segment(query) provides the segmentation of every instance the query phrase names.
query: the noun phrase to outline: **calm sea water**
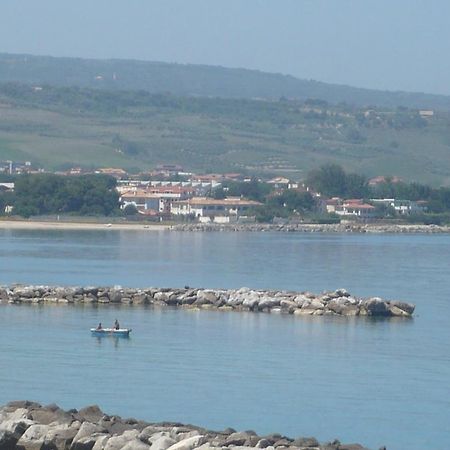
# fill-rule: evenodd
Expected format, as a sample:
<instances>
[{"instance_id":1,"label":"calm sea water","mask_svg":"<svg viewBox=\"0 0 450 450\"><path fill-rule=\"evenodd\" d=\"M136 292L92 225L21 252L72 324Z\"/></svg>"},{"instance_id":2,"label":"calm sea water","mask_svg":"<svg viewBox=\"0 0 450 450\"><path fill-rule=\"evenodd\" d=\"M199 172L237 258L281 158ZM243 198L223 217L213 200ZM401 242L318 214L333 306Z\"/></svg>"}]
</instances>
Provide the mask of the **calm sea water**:
<instances>
[{"instance_id":1,"label":"calm sea water","mask_svg":"<svg viewBox=\"0 0 450 450\"><path fill-rule=\"evenodd\" d=\"M194 423L216 429L232 426L238 429L253 429L260 433L278 431L292 436L313 435L323 440L357 441L374 448L387 444L389 450L447 449L450 438L450 236L404 235L323 235L252 233L244 234L93 231L0 231L0 284L21 283L78 285L260 287L319 291L344 287L356 295L376 295L415 302L417 308L414 320L379 320L297 317L247 313L198 312L140 307L0 306L0 403L24 398L57 403L67 408L97 403L107 412L155 421L172 420ZM111 324L116 317L133 331L131 339L93 338L87 329L100 321Z\"/></svg>"}]
</instances>

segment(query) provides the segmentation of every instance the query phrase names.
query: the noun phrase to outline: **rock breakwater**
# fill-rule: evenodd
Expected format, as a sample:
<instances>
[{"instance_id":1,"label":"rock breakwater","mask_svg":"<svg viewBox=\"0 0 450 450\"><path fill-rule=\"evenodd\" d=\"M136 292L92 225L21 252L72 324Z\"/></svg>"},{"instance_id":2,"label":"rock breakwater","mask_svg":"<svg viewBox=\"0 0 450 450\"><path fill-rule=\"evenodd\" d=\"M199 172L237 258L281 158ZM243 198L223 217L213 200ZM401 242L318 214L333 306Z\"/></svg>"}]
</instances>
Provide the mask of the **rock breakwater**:
<instances>
[{"instance_id":1,"label":"rock breakwater","mask_svg":"<svg viewBox=\"0 0 450 450\"><path fill-rule=\"evenodd\" d=\"M194 426L168 422L158 423L149 423L134 419L123 419L119 416L106 414L97 406L90 406L79 410L73 409L66 411L54 404L45 406L29 401L14 401L0 408L0 450L178 450L250 450L254 449L281 450L362 450L366 448L358 444L342 444L338 441L320 444L314 437L299 437L294 439L278 434L260 436L252 431L237 432L230 428L223 431L213 431Z\"/></svg>"},{"instance_id":2,"label":"rock breakwater","mask_svg":"<svg viewBox=\"0 0 450 450\"><path fill-rule=\"evenodd\" d=\"M0 302L15 304L107 304L150 305L162 307L179 307L193 309L208 309L224 311L245 311L288 314L303 316L365 316L388 317L411 317L416 306L406 302L385 300L378 297L364 298L354 296L344 289L316 294L305 292L270 290L256 290L248 288L232 289L170 288L152 288L96 287L26 286L25 285L0 286Z\"/></svg>"},{"instance_id":3,"label":"rock breakwater","mask_svg":"<svg viewBox=\"0 0 450 450\"><path fill-rule=\"evenodd\" d=\"M444 233L450 233L450 226L427 225L387 224L366 224L362 223L342 224L258 224L254 223L246 224L213 224L193 223L191 224L182 224L173 226L169 229L173 231L183 231L212 232L216 231L227 232L288 232L311 233L406 233L412 234L419 233L433 234Z\"/></svg>"}]
</instances>

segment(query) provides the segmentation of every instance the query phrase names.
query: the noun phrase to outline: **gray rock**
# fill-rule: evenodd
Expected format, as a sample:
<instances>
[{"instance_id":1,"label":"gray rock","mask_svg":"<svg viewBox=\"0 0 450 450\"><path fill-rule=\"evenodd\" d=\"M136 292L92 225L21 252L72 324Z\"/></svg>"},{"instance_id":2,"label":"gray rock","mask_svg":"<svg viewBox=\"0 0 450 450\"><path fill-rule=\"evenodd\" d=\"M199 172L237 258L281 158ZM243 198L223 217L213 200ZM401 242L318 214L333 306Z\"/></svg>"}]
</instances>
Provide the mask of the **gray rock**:
<instances>
[{"instance_id":1,"label":"gray rock","mask_svg":"<svg viewBox=\"0 0 450 450\"><path fill-rule=\"evenodd\" d=\"M192 450L198 447L204 443L204 437L203 435L199 435L197 436L191 437L180 441L174 444L167 449L168 450Z\"/></svg>"},{"instance_id":2,"label":"gray rock","mask_svg":"<svg viewBox=\"0 0 450 450\"><path fill-rule=\"evenodd\" d=\"M107 434L97 434L95 438L95 443L93 447L92 446L92 450L104 450L104 447L105 449L107 443L111 436Z\"/></svg>"},{"instance_id":3,"label":"gray rock","mask_svg":"<svg viewBox=\"0 0 450 450\"><path fill-rule=\"evenodd\" d=\"M106 444L105 450L119 450L126 446L130 442L138 439L138 435L140 434L138 430L129 430L118 436L114 436L109 439Z\"/></svg>"},{"instance_id":4,"label":"gray rock","mask_svg":"<svg viewBox=\"0 0 450 450\"><path fill-rule=\"evenodd\" d=\"M8 431L0 431L0 450L14 450L18 439L14 434Z\"/></svg>"},{"instance_id":5,"label":"gray rock","mask_svg":"<svg viewBox=\"0 0 450 450\"><path fill-rule=\"evenodd\" d=\"M154 450L166 450L170 447L174 445L177 441L169 436L162 436L153 441L149 441L151 442L151 449Z\"/></svg>"},{"instance_id":6,"label":"gray rock","mask_svg":"<svg viewBox=\"0 0 450 450\"><path fill-rule=\"evenodd\" d=\"M98 406L99 405L93 405L86 407L79 410L76 416L80 421L87 421L93 423L99 422L102 418L104 414Z\"/></svg>"},{"instance_id":7,"label":"gray rock","mask_svg":"<svg viewBox=\"0 0 450 450\"><path fill-rule=\"evenodd\" d=\"M319 442L313 437L298 437L292 441L291 445L296 447L305 448L310 448L319 447Z\"/></svg>"},{"instance_id":8,"label":"gray rock","mask_svg":"<svg viewBox=\"0 0 450 450\"><path fill-rule=\"evenodd\" d=\"M199 305L208 304L213 304L217 302L218 298L217 294L214 291L210 290L199 290L197 293L197 299L195 303L195 304Z\"/></svg>"},{"instance_id":9,"label":"gray rock","mask_svg":"<svg viewBox=\"0 0 450 450\"><path fill-rule=\"evenodd\" d=\"M35 424L30 426L20 438L16 445L16 449L21 450L40 450L44 443L46 435L49 429L48 425Z\"/></svg>"},{"instance_id":10,"label":"gray rock","mask_svg":"<svg viewBox=\"0 0 450 450\"><path fill-rule=\"evenodd\" d=\"M129 442L124 446L120 449L125 450L150 450L150 446L138 439L133 439L133 440Z\"/></svg>"},{"instance_id":11,"label":"gray rock","mask_svg":"<svg viewBox=\"0 0 450 450\"><path fill-rule=\"evenodd\" d=\"M256 433L252 432L237 432L230 434L227 438L224 444L226 446L242 446L253 437L256 437ZM253 446L255 446L259 440L257 437L256 441Z\"/></svg>"},{"instance_id":12,"label":"gray rock","mask_svg":"<svg viewBox=\"0 0 450 450\"><path fill-rule=\"evenodd\" d=\"M36 422L40 424L48 425L53 422L57 422L61 424L65 423L69 424L73 421L73 417L68 413L54 405L50 405L50 406L37 409L30 410L30 418Z\"/></svg>"},{"instance_id":13,"label":"gray rock","mask_svg":"<svg viewBox=\"0 0 450 450\"><path fill-rule=\"evenodd\" d=\"M368 299L364 302L364 306L367 311L369 315L378 316L385 316L389 315L389 310L387 304L381 299L377 297L376 297Z\"/></svg>"},{"instance_id":14,"label":"gray rock","mask_svg":"<svg viewBox=\"0 0 450 450\"><path fill-rule=\"evenodd\" d=\"M101 433L105 430L104 429L98 425L90 422L85 421L81 425L76 435L74 436L73 441L73 445L77 443L78 441L90 436L94 435L96 433Z\"/></svg>"},{"instance_id":15,"label":"gray rock","mask_svg":"<svg viewBox=\"0 0 450 450\"><path fill-rule=\"evenodd\" d=\"M389 302L391 306L394 306L404 311L410 315L412 315L415 309L415 305L409 303L397 301L392 301L390 302Z\"/></svg>"},{"instance_id":16,"label":"gray rock","mask_svg":"<svg viewBox=\"0 0 450 450\"><path fill-rule=\"evenodd\" d=\"M65 449L69 448L80 427L80 422L75 422L71 425L67 424L57 425L49 429L45 437L44 444L46 448L50 448Z\"/></svg>"}]
</instances>

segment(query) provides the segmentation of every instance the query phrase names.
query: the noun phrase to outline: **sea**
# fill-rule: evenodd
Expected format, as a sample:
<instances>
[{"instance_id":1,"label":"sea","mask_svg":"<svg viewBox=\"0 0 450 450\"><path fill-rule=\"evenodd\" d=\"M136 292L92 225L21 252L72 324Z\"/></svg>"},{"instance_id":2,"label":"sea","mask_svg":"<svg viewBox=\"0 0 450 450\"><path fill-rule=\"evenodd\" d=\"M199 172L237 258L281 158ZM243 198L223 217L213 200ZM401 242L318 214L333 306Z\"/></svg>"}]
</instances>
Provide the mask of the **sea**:
<instances>
[{"instance_id":1,"label":"sea","mask_svg":"<svg viewBox=\"0 0 450 450\"><path fill-rule=\"evenodd\" d=\"M49 230L0 230L0 286L16 283L41 285L159 287L264 288L320 292L344 287L355 296L377 296L416 303L416 311L412 319L385 319L326 317L302 317L286 315L151 308L147 306L0 305L0 404L19 399L58 404L66 409L98 404L105 412L154 422L177 421L219 430L229 427L263 434L277 432L291 437L314 436L322 442L338 439L345 443L358 442L374 450L385 444L388 450L449 449L450 443L450 235L404 234L226 233L215 232L123 231L107 229L91 231ZM101 321L105 327L116 320L133 330L129 339L91 337L89 329Z\"/></svg>"}]
</instances>

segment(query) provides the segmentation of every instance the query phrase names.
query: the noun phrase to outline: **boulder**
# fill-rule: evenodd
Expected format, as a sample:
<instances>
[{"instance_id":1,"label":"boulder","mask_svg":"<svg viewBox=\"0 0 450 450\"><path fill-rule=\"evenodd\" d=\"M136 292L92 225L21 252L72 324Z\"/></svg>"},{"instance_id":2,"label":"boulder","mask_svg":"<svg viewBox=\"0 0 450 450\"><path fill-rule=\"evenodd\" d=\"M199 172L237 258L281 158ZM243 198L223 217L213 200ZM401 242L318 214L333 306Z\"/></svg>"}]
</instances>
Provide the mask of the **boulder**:
<instances>
[{"instance_id":1,"label":"boulder","mask_svg":"<svg viewBox=\"0 0 450 450\"><path fill-rule=\"evenodd\" d=\"M312 448L319 447L319 442L313 437L298 437L291 442L291 446L303 448Z\"/></svg>"},{"instance_id":2,"label":"boulder","mask_svg":"<svg viewBox=\"0 0 450 450\"><path fill-rule=\"evenodd\" d=\"M140 434L138 430L129 430L118 436L114 436L109 439L106 444L105 450L120 450L126 446L126 445L132 441L138 440L138 435ZM147 445L146 448L150 448ZM146 445L141 441L142 444Z\"/></svg>"},{"instance_id":3,"label":"boulder","mask_svg":"<svg viewBox=\"0 0 450 450\"><path fill-rule=\"evenodd\" d=\"M397 301L393 301L389 302L391 307L393 306L398 308L404 311L409 315L412 315L415 309L415 305L409 303Z\"/></svg>"},{"instance_id":4,"label":"boulder","mask_svg":"<svg viewBox=\"0 0 450 450\"><path fill-rule=\"evenodd\" d=\"M192 437L185 439L184 439L174 444L167 449L168 450L192 450L198 447L204 443L204 437L203 435L200 435ZM108 450L110 449L105 449Z\"/></svg>"},{"instance_id":5,"label":"boulder","mask_svg":"<svg viewBox=\"0 0 450 450\"><path fill-rule=\"evenodd\" d=\"M94 433L94 434L87 436L84 437L71 444L70 450L92 450L99 440L103 440L105 438L105 434L99 433ZM103 446L102 449L104 448Z\"/></svg>"},{"instance_id":6,"label":"boulder","mask_svg":"<svg viewBox=\"0 0 450 450\"><path fill-rule=\"evenodd\" d=\"M19 439L31 425L34 425L34 421L27 419L10 420L5 420L0 423L0 431L6 431L11 433Z\"/></svg>"},{"instance_id":7,"label":"boulder","mask_svg":"<svg viewBox=\"0 0 450 450\"><path fill-rule=\"evenodd\" d=\"M73 440L73 445L77 443L80 440L93 435L94 434L102 433L104 431L103 428L96 424L90 422L85 421L81 425L78 431L74 437Z\"/></svg>"},{"instance_id":8,"label":"boulder","mask_svg":"<svg viewBox=\"0 0 450 450\"><path fill-rule=\"evenodd\" d=\"M86 407L79 410L76 416L81 422L87 421L92 423L96 423L100 421L104 415L104 414L101 410L98 405L92 405L87 407Z\"/></svg>"},{"instance_id":9,"label":"boulder","mask_svg":"<svg viewBox=\"0 0 450 450\"><path fill-rule=\"evenodd\" d=\"M154 299L157 301L166 303L169 297L166 292L156 292L154 295Z\"/></svg>"},{"instance_id":10,"label":"boulder","mask_svg":"<svg viewBox=\"0 0 450 450\"><path fill-rule=\"evenodd\" d=\"M46 434L50 430L48 425L35 424L30 426L20 438L17 442L16 449L21 450L40 450L44 443Z\"/></svg>"},{"instance_id":11,"label":"boulder","mask_svg":"<svg viewBox=\"0 0 450 450\"><path fill-rule=\"evenodd\" d=\"M198 305L209 304L213 304L217 302L218 298L217 293L211 290L199 290L197 293L197 299L194 303Z\"/></svg>"},{"instance_id":12,"label":"boulder","mask_svg":"<svg viewBox=\"0 0 450 450\"><path fill-rule=\"evenodd\" d=\"M57 422L61 424L65 423L70 424L73 420L72 415L66 412L60 408L55 405L49 405L49 406L37 409L30 410L30 418L37 423L47 425L53 422Z\"/></svg>"},{"instance_id":13,"label":"boulder","mask_svg":"<svg viewBox=\"0 0 450 450\"><path fill-rule=\"evenodd\" d=\"M366 300L363 304L369 315L376 316L388 316L389 314L388 304L381 299L377 297L376 297Z\"/></svg>"},{"instance_id":14,"label":"boulder","mask_svg":"<svg viewBox=\"0 0 450 450\"><path fill-rule=\"evenodd\" d=\"M66 424L56 425L49 430L45 437L44 444L46 448L55 448L63 450L69 448L80 427L80 423L75 421L72 425Z\"/></svg>"},{"instance_id":15,"label":"boulder","mask_svg":"<svg viewBox=\"0 0 450 450\"><path fill-rule=\"evenodd\" d=\"M151 449L154 450L166 450L177 442L175 440L169 436L161 436L153 441L149 441L151 442Z\"/></svg>"},{"instance_id":16,"label":"boulder","mask_svg":"<svg viewBox=\"0 0 450 450\"><path fill-rule=\"evenodd\" d=\"M105 447L107 443L111 436L107 434L97 434L95 438L95 443L93 447L92 446L92 450L104 450Z\"/></svg>"},{"instance_id":17,"label":"boulder","mask_svg":"<svg viewBox=\"0 0 450 450\"><path fill-rule=\"evenodd\" d=\"M124 446L120 448L123 450L150 450L150 446L138 439L133 439L133 440L129 442Z\"/></svg>"},{"instance_id":18,"label":"boulder","mask_svg":"<svg viewBox=\"0 0 450 450\"><path fill-rule=\"evenodd\" d=\"M8 431L0 431L0 450L14 450L17 442L18 440L16 436L12 433Z\"/></svg>"},{"instance_id":19,"label":"boulder","mask_svg":"<svg viewBox=\"0 0 450 450\"><path fill-rule=\"evenodd\" d=\"M224 445L227 446L240 446L247 445L247 443L251 438L255 438L256 436L256 443L255 441L253 446L257 446L256 445L259 440L254 432L236 432L231 434L230 434L225 441Z\"/></svg>"}]
</instances>

